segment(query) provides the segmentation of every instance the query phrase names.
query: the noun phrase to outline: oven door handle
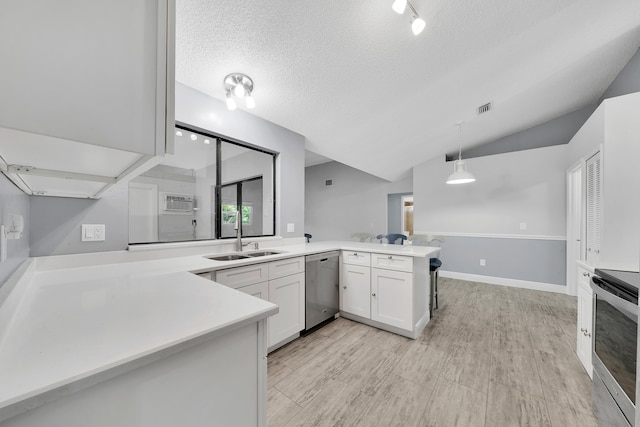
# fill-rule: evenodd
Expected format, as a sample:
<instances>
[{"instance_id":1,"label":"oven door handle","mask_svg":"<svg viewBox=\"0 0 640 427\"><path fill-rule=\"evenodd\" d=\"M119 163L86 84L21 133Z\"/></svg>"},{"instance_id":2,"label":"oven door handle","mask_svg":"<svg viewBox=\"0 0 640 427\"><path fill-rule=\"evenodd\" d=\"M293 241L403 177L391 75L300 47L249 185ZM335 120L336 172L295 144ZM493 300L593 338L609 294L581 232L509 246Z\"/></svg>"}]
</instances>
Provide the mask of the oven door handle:
<instances>
[{"instance_id":1,"label":"oven door handle","mask_svg":"<svg viewBox=\"0 0 640 427\"><path fill-rule=\"evenodd\" d=\"M628 317L632 319L637 323L638 319L638 305L612 294L601 287L597 284L602 281L596 277L592 277L591 286L594 293L601 299L607 302L624 313Z\"/></svg>"}]
</instances>

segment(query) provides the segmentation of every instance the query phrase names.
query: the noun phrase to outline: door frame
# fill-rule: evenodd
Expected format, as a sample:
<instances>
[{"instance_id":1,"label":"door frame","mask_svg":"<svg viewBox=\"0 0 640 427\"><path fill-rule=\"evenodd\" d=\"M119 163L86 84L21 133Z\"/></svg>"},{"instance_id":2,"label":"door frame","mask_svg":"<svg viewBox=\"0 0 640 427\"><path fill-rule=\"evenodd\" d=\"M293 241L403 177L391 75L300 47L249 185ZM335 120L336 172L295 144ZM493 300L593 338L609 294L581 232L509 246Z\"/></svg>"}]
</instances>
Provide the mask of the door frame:
<instances>
[{"instance_id":1,"label":"door frame","mask_svg":"<svg viewBox=\"0 0 640 427\"><path fill-rule=\"evenodd\" d=\"M567 256L566 277L567 295L577 295L577 261L584 261L585 257L585 223L586 219L585 198L585 171L586 163L583 157L567 170L566 174L567 190L566 219L566 229L567 241L566 252ZM575 242L580 242L576 249Z\"/></svg>"}]
</instances>

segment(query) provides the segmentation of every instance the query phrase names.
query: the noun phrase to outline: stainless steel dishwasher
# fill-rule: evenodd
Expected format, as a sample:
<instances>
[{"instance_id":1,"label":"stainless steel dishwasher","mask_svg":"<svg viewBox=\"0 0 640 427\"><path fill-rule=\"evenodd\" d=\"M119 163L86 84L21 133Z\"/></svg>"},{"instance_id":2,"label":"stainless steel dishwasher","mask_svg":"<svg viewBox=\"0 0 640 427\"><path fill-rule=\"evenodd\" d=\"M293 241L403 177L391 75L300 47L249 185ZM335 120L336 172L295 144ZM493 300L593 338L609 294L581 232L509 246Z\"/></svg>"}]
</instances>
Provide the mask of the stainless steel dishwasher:
<instances>
[{"instance_id":1,"label":"stainless steel dishwasher","mask_svg":"<svg viewBox=\"0 0 640 427\"><path fill-rule=\"evenodd\" d=\"M305 332L325 321L334 318L339 309L339 251L332 251L306 256L306 278L305 293L306 297L305 314Z\"/></svg>"}]
</instances>

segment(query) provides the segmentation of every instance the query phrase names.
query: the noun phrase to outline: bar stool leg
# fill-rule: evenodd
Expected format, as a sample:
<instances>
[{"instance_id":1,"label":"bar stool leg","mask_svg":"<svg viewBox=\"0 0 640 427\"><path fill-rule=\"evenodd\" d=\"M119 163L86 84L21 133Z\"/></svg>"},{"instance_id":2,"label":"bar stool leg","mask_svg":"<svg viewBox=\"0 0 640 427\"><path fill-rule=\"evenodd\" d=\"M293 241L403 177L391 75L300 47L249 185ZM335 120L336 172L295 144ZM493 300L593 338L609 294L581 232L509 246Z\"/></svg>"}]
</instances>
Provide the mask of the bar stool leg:
<instances>
[{"instance_id":1,"label":"bar stool leg","mask_svg":"<svg viewBox=\"0 0 640 427\"><path fill-rule=\"evenodd\" d=\"M434 272L434 295L435 305L435 309L438 309L438 270L437 268Z\"/></svg>"}]
</instances>

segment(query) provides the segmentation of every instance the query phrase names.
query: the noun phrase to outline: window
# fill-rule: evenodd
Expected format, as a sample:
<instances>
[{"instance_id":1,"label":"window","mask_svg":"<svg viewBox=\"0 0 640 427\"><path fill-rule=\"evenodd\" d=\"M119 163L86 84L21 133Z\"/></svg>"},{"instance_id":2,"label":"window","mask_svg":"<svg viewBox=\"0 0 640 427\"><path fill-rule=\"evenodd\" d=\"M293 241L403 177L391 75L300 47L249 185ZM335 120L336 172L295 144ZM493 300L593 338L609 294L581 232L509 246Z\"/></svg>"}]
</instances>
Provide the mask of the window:
<instances>
[{"instance_id":1,"label":"window","mask_svg":"<svg viewBox=\"0 0 640 427\"><path fill-rule=\"evenodd\" d=\"M224 138L190 126L178 124L175 130L175 154L166 156L161 163L129 182L129 244L218 239L236 237L235 225L237 212L241 213L241 236L273 236L275 232L275 153Z\"/></svg>"}]
</instances>

